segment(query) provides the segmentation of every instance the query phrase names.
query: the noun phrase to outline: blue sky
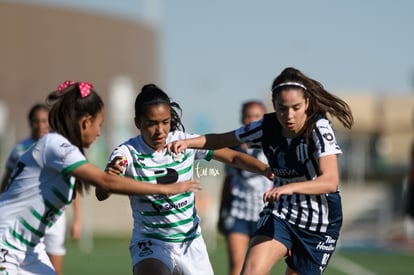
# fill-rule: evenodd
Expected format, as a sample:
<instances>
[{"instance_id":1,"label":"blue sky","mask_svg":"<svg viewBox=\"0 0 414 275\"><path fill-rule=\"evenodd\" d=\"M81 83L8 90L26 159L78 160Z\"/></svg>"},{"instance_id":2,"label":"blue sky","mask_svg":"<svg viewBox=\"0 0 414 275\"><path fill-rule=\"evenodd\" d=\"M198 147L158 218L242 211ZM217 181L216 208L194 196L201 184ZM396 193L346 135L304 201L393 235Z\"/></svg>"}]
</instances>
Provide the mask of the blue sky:
<instances>
[{"instance_id":1,"label":"blue sky","mask_svg":"<svg viewBox=\"0 0 414 275\"><path fill-rule=\"evenodd\" d=\"M240 105L244 100L259 99L266 101L272 80L286 66L293 66L319 81L329 90L340 95L346 93L374 93L380 96L386 94L413 94L414 87L414 1L409 0L389 1L383 0L309 1L305 0L289 1L265 0L260 1L230 0L225 1L165 0L121 0L26 0L22 2L38 3L90 10L94 12L140 21L149 20L160 30L160 84L184 109L183 119L188 129L199 133L230 130L238 126Z\"/></svg>"}]
</instances>

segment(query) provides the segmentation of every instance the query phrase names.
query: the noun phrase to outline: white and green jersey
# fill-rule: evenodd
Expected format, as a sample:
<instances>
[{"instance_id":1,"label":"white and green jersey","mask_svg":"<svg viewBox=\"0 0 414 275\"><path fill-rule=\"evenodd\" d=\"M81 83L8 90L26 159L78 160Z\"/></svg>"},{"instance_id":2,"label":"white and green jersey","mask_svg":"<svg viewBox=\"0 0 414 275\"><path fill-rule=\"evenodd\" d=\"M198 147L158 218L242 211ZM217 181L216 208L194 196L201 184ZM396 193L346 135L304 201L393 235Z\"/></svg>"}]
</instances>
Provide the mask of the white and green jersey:
<instances>
[{"instance_id":1,"label":"white and green jersey","mask_svg":"<svg viewBox=\"0 0 414 275\"><path fill-rule=\"evenodd\" d=\"M27 251L34 248L44 235L47 228L51 227L72 200L74 191L75 179L67 175L76 168L87 163L86 159L77 147L72 144L64 137L56 133L49 133L44 136L27 151L18 161L12 173L10 182L6 190L0 197L0 246L7 250Z\"/></svg>"},{"instance_id":2,"label":"white and green jersey","mask_svg":"<svg viewBox=\"0 0 414 275\"><path fill-rule=\"evenodd\" d=\"M187 192L170 196L160 195L133 195L129 196L134 222L133 233L131 243L135 243L144 238L150 238L168 242L182 242L196 238L201 235L201 229L199 226L199 218L195 206L194 192ZM109 160L111 161L114 157L119 156L125 157L127 161L126 168L124 172L125 176L144 182L156 184L165 184L189 180L193 178L194 161L200 159L210 160L214 151L208 150L187 149L177 155L169 155L165 149L161 152L156 152L143 141L142 136L138 136L130 139L116 148L112 153ZM197 136L179 131L169 132L166 143L176 140L189 138Z\"/></svg>"}]
</instances>

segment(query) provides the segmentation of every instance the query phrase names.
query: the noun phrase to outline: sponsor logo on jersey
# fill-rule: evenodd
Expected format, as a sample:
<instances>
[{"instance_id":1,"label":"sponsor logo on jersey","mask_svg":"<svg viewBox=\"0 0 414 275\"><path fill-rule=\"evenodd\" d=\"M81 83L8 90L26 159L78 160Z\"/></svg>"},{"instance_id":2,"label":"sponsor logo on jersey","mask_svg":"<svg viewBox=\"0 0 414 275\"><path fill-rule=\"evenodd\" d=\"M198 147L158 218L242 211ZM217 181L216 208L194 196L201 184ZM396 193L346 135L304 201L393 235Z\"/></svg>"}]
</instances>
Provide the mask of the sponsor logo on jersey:
<instances>
[{"instance_id":1,"label":"sponsor logo on jersey","mask_svg":"<svg viewBox=\"0 0 414 275\"><path fill-rule=\"evenodd\" d=\"M324 251L334 251L335 249L336 240L329 236L326 236L326 240L323 242L319 242L319 243L316 247L316 249Z\"/></svg>"},{"instance_id":2,"label":"sponsor logo on jersey","mask_svg":"<svg viewBox=\"0 0 414 275\"><path fill-rule=\"evenodd\" d=\"M149 240L145 240L143 241L139 241L138 244L138 248L140 249L139 256L142 257L147 256L153 254L153 250L150 247L152 246L152 242Z\"/></svg>"}]
</instances>

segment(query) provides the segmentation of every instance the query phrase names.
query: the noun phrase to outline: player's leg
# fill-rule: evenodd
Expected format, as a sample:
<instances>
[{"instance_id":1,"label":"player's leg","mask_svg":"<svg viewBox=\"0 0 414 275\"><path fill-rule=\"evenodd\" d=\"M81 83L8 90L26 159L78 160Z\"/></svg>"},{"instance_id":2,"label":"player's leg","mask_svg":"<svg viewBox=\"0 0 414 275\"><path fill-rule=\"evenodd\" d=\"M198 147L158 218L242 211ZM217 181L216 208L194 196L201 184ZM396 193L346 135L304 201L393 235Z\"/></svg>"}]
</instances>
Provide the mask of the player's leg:
<instances>
[{"instance_id":1,"label":"player's leg","mask_svg":"<svg viewBox=\"0 0 414 275\"><path fill-rule=\"evenodd\" d=\"M252 239L244 263L243 269L241 274L248 275L269 274L273 266L281 259L287 255L292 245L292 240L289 231L289 225L288 223L273 215L271 211L265 211L261 213L261 218L258 220L256 234Z\"/></svg>"},{"instance_id":2,"label":"player's leg","mask_svg":"<svg viewBox=\"0 0 414 275\"><path fill-rule=\"evenodd\" d=\"M230 275L238 275L241 271L248 246L250 238L246 234L236 232L228 234L226 238L230 263Z\"/></svg>"},{"instance_id":3,"label":"player's leg","mask_svg":"<svg viewBox=\"0 0 414 275\"><path fill-rule=\"evenodd\" d=\"M133 271L133 275L152 275L156 274L165 275L172 275L175 265L171 251L174 249L171 246L163 242L158 241L150 239L143 239L130 246L130 251L132 259Z\"/></svg>"},{"instance_id":4,"label":"player's leg","mask_svg":"<svg viewBox=\"0 0 414 275\"><path fill-rule=\"evenodd\" d=\"M56 222L53 226L46 231L44 238L44 242L46 251L49 256L50 260L56 271L57 275L61 275L63 272L63 263L64 257L66 253L65 245L66 225L66 217L63 213Z\"/></svg>"},{"instance_id":5,"label":"player's leg","mask_svg":"<svg viewBox=\"0 0 414 275\"><path fill-rule=\"evenodd\" d=\"M235 219L225 230L224 232L226 239L228 251L230 272L231 275L239 275L242 269L243 264L244 260L248 247L250 239L253 235L256 228L256 222L248 221L239 219Z\"/></svg>"},{"instance_id":6,"label":"player's leg","mask_svg":"<svg viewBox=\"0 0 414 275\"><path fill-rule=\"evenodd\" d=\"M152 275L156 274L165 275L172 275L172 273L169 267L161 261L157 259L150 258L141 261L134 266L133 270L133 274L136 275L146 275L144 274Z\"/></svg>"},{"instance_id":7,"label":"player's leg","mask_svg":"<svg viewBox=\"0 0 414 275\"><path fill-rule=\"evenodd\" d=\"M59 275L63 274L63 265L64 255L54 255L49 253L48 255L52 264L54 267L56 271L56 274Z\"/></svg>"},{"instance_id":8,"label":"player's leg","mask_svg":"<svg viewBox=\"0 0 414 275\"><path fill-rule=\"evenodd\" d=\"M266 274L270 274L272 267L282 258L286 255L288 250L285 245L278 241L277 241L270 237L262 235L258 235L253 238L249 247L241 274L248 275Z\"/></svg>"},{"instance_id":9,"label":"player's leg","mask_svg":"<svg viewBox=\"0 0 414 275\"><path fill-rule=\"evenodd\" d=\"M286 269L285 274L286 275L300 275L300 274L288 266Z\"/></svg>"}]
</instances>

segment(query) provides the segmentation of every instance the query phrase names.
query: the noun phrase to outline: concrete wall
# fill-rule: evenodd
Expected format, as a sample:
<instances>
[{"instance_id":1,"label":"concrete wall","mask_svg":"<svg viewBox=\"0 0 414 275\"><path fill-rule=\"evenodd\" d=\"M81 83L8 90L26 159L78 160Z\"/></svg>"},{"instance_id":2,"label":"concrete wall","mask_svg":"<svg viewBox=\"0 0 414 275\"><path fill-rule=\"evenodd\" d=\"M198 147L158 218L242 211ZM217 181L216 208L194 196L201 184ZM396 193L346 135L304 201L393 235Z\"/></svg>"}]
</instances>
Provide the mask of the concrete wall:
<instances>
[{"instance_id":1,"label":"concrete wall","mask_svg":"<svg viewBox=\"0 0 414 275\"><path fill-rule=\"evenodd\" d=\"M106 104L112 80L119 76L129 77L135 87L140 88L144 83L158 81L158 36L157 31L141 23L97 15L87 11L53 8L45 6L22 4L0 3L0 58L1 62L0 71L0 101L7 105L9 113L7 120L10 126L15 125L16 134L14 139L19 140L29 134L26 117L28 110L34 102L43 101L47 94L65 80L86 81L92 82Z\"/></svg>"}]
</instances>

